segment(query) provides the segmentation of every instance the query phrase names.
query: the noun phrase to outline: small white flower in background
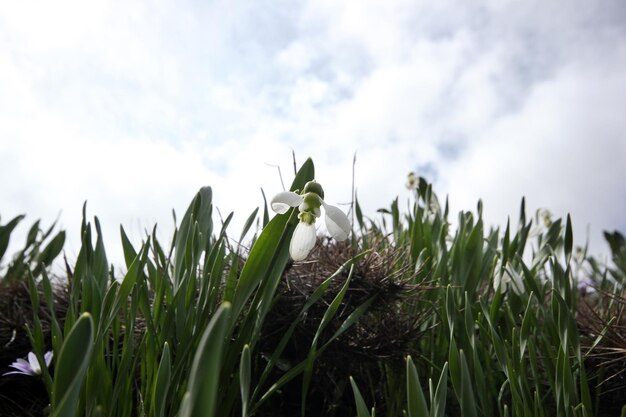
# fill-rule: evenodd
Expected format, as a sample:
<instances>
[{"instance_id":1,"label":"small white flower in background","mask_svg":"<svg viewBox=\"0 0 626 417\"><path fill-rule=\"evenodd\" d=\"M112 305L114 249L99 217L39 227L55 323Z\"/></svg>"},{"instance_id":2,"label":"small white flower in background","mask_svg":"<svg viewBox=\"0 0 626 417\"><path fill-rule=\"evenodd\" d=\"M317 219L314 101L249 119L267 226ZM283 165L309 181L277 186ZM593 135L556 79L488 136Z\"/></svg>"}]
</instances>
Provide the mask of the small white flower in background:
<instances>
[{"instance_id":1,"label":"small white flower in background","mask_svg":"<svg viewBox=\"0 0 626 417\"><path fill-rule=\"evenodd\" d=\"M493 287L497 291L499 287L501 292L506 292L510 286L517 295L521 295L525 291L525 286L523 281L523 277L516 271L507 265L504 271L496 273L494 278ZM499 267L496 267L496 271L500 269Z\"/></svg>"},{"instance_id":2,"label":"small white flower in background","mask_svg":"<svg viewBox=\"0 0 626 417\"><path fill-rule=\"evenodd\" d=\"M415 190L417 189L419 184L419 180L415 173L414 172L410 172L407 177L406 188L410 190Z\"/></svg>"},{"instance_id":3,"label":"small white flower in background","mask_svg":"<svg viewBox=\"0 0 626 417\"><path fill-rule=\"evenodd\" d=\"M29 352L27 358L28 356L28 361L20 358L15 362L8 366L17 370L13 371L3 374L3 375L20 374L31 376L37 376L42 374L42 370L40 366L39 362L36 356L33 352ZM44 360L47 368L50 364L53 356L53 351L47 351L44 356Z\"/></svg>"},{"instance_id":4,"label":"small white flower in background","mask_svg":"<svg viewBox=\"0 0 626 417\"><path fill-rule=\"evenodd\" d=\"M577 288L582 294L592 293L596 291L595 286L595 284L593 280L587 276L586 276L581 279L577 280Z\"/></svg>"},{"instance_id":5,"label":"small white flower in background","mask_svg":"<svg viewBox=\"0 0 626 417\"><path fill-rule=\"evenodd\" d=\"M538 216L542 221L545 228L549 228L551 226L552 222L552 213L547 209L543 208L538 210Z\"/></svg>"},{"instance_id":6,"label":"small white flower in background","mask_svg":"<svg viewBox=\"0 0 626 417\"><path fill-rule=\"evenodd\" d=\"M536 210L534 222L529 234L532 238L540 235L549 229L552 224L552 214L549 210L544 208L541 208Z\"/></svg>"},{"instance_id":7,"label":"small white flower in background","mask_svg":"<svg viewBox=\"0 0 626 417\"><path fill-rule=\"evenodd\" d=\"M328 231L332 237L339 241L347 239L351 230L350 221L340 208L324 203L324 193L321 185L314 181L309 181L305 186L301 194L290 192L280 192L271 200L271 207L277 214L284 214L292 207L298 207L300 220L293 234L290 244L290 255L295 262L305 259L316 244L316 235L315 222L317 218L321 216L321 207L324 206L325 216L325 223Z\"/></svg>"}]
</instances>

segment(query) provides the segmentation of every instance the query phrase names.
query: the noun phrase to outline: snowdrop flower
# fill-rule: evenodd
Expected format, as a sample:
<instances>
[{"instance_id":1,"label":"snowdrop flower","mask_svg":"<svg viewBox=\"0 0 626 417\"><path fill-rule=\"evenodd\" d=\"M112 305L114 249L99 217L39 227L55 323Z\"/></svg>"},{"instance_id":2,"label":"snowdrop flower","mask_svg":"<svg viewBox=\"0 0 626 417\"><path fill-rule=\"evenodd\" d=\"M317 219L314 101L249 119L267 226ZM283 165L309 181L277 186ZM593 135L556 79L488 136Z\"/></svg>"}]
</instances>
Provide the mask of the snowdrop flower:
<instances>
[{"instance_id":1,"label":"snowdrop flower","mask_svg":"<svg viewBox=\"0 0 626 417\"><path fill-rule=\"evenodd\" d=\"M36 356L33 352L28 352L28 361L20 358L15 362L9 366L17 370L13 371L3 374L4 375L17 374L21 374L29 376L37 376L42 374L42 370L40 366L39 362ZM47 368L50 364L53 356L53 351L47 351L44 356L44 360Z\"/></svg>"},{"instance_id":2,"label":"snowdrop flower","mask_svg":"<svg viewBox=\"0 0 626 417\"><path fill-rule=\"evenodd\" d=\"M407 177L407 181L405 185L407 189L412 190L418 190L419 180L417 176L414 172L410 172Z\"/></svg>"},{"instance_id":3,"label":"snowdrop flower","mask_svg":"<svg viewBox=\"0 0 626 417\"><path fill-rule=\"evenodd\" d=\"M290 192L280 192L271 200L271 207L277 214L284 214L292 207L298 207L300 220L293 234L290 244L290 255L295 262L305 259L316 244L316 237L315 220L322 215L320 208L324 206L325 216L325 223L328 231L336 240L341 241L347 238L351 230L351 226L348 218L340 209L324 202L324 192L320 184L314 181L309 181L305 186L301 194Z\"/></svg>"},{"instance_id":4,"label":"snowdrop flower","mask_svg":"<svg viewBox=\"0 0 626 417\"><path fill-rule=\"evenodd\" d=\"M499 290L506 293L510 286L517 295L521 295L525 291L525 286L523 281L523 277L516 271L507 265L504 271L497 273L494 278L493 286L496 291Z\"/></svg>"}]
</instances>

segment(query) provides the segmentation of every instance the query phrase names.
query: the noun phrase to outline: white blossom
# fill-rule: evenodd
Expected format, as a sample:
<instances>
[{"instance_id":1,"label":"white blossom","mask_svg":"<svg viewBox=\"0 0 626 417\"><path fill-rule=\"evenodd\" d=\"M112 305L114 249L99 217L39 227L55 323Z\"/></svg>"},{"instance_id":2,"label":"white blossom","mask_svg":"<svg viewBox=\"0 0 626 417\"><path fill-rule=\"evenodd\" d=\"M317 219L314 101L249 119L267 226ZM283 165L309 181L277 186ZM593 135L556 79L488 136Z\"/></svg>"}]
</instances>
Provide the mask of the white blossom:
<instances>
[{"instance_id":1,"label":"white blossom","mask_svg":"<svg viewBox=\"0 0 626 417\"><path fill-rule=\"evenodd\" d=\"M292 207L298 207L299 212L298 216L300 220L293 234L290 244L290 255L294 261L299 261L305 259L316 244L315 220L321 216L321 207L324 207L326 228L333 238L339 241L347 239L351 230L350 221L342 210L323 201L324 193L321 185L314 181L309 181L300 195L294 192L282 192L275 195L271 202L272 209L279 214L284 214Z\"/></svg>"},{"instance_id":2,"label":"white blossom","mask_svg":"<svg viewBox=\"0 0 626 417\"><path fill-rule=\"evenodd\" d=\"M493 285L495 290L499 290L506 293L510 286L517 295L521 295L525 291L525 287L524 283L523 278L520 273L515 270L509 265L507 265L504 270L495 274ZM498 266L496 269L500 269Z\"/></svg>"},{"instance_id":3,"label":"white blossom","mask_svg":"<svg viewBox=\"0 0 626 417\"><path fill-rule=\"evenodd\" d=\"M29 352L27 356L28 361L20 358L16 360L17 361L12 364L8 366L17 370L15 371L8 372L2 375L21 374L31 376L36 376L42 374L42 370L40 366L39 362L36 356L33 352ZM53 352L49 351L44 354L44 361L47 368L50 364L53 356Z\"/></svg>"}]
</instances>

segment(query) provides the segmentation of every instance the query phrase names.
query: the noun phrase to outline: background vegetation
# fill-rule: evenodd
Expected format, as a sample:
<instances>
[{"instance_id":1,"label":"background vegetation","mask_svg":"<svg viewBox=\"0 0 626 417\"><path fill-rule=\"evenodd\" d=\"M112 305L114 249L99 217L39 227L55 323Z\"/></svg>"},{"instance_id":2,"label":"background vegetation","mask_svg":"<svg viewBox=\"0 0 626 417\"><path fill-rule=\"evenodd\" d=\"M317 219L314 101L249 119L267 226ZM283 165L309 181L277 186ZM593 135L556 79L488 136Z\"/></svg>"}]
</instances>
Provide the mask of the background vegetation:
<instances>
[{"instance_id":1,"label":"background vegetation","mask_svg":"<svg viewBox=\"0 0 626 417\"><path fill-rule=\"evenodd\" d=\"M626 380L626 243L619 232L605 233L613 258L607 266L573 245L571 221L551 218L545 211L527 219L523 199L517 223L490 229L483 224L481 202L475 212L460 212L454 223L449 217L447 201L442 204L424 178L413 183L414 197L402 211L398 199L374 217L364 216L355 198L352 213L355 227L350 241L338 243L323 238L305 262L293 263L289 257L289 241L297 222L297 209L270 219L267 206L250 214L243 231L234 236L227 231L232 214L219 225L213 224L211 188L199 190L176 229L172 242L164 247L153 232L136 248L120 228L127 273L120 276L108 262L97 217L91 222L83 210L81 250L75 262L65 261L66 272L63 277L50 276L50 265L61 255L65 234L33 224L23 250L5 257L9 240L22 215L0 226L0 371L8 373L10 364L33 350L42 365L45 351L55 353L50 368L42 366L41 376L9 375L0 378L0 415L103 416L377 416L625 416ZM300 190L316 176L310 159L299 169L290 190Z\"/></svg>"}]
</instances>

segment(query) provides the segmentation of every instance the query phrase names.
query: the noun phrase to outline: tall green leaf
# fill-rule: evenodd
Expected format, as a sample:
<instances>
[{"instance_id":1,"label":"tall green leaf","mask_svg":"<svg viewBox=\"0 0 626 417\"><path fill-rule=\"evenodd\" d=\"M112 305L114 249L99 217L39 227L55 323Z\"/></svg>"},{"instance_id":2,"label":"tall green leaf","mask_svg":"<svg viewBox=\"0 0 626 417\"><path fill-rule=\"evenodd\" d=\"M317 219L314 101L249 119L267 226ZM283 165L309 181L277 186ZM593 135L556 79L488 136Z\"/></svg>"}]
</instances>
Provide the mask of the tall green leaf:
<instances>
[{"instance_id":1,"label":"tall green leaf","mask_svg":"<svg viewBox=\"0 0 626 417\"><path fill-rule=\"evenodd\" d=\"M183 406L179 417L213 417L217 411L216 400L220 384L220 375L225 339L230 321L230 315L232 308L230 303L225 302L218 309L212 318L204 332L192 363L191 372Z\"/></svg>"},{"instance_id":2,"label":"tall green leaf","mask_svg":"<svg viewBox=\"0 0 626 417\"><path fill-rule=\"evenodd\" d=\"M430 414L428 408L425 397L421 388L417 370L410 355L406 357L406 374L407 396L407 403L408 417L429 417Z\"/></svg>"},{"instance_id":3,"label":"tall green leaf","mask_svg":"<svg viewBox=\"0 0 626 417\"><path fill-rule=\"evenodd\" d=\"M94 325L91 315L87 313L83 313L76 322L67 336L62 346L55 368L52 397L52 417L75 417L79 400L79 396L90 361L93 348Z\"/></svg>"},{"instance_id":4,"label":"tall green leaf","mask_svg":"<svg viewBox=\"0 0 626 417\"><path fill-rule=\"evenodd\" d=\"M350 376L350 382L353 390L357 412L357 417L371 417L371 416L363 398L352 376Z\"/></svg>"},{"instance_id":5,"label":"tall green leaf","mask_svg":"<svg viewBox=\"0 0 626 417\"><path fill-rule=\"evenodd\" d=\"M157 374L153 387L152 396L154 403L154 417L164 417L167 406L167 393L170 385L171 367L171 355L167 341L164 345L162 356L158 367Z\"/></svg>"},{"instance_id":6,"label":"tall green leaf","mask_svg":"<svg viewBox=\"0 0 626 417\"><path fill-rule=\"evenodd\" d=\"M14 229L17 225L25 216L23 215L19 215L14 218L5 225L0 226L0 261L7 250L10 239L11 234Z\"/></svg>"}]
</instances>

